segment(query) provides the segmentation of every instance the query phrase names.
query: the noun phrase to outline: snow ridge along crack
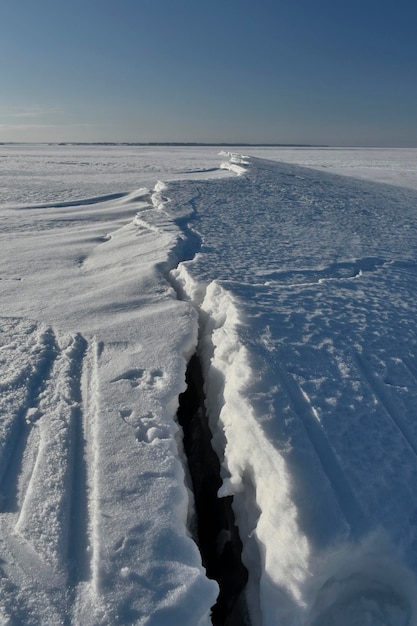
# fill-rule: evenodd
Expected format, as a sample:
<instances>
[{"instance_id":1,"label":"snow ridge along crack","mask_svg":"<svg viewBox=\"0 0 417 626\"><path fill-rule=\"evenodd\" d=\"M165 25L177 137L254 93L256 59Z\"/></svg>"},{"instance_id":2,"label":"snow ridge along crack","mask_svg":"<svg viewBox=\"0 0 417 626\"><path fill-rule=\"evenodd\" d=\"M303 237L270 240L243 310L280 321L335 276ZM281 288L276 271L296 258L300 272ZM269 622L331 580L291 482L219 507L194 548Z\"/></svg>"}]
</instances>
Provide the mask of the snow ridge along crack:
<instances>
[{"instance_id":1,"label":"snow ridge along crack","mask_svg":"<svg viewBox=\"0 0 417 626\"><path fill-rule=\"evenodd\" d=\"M233 495L218 496L222 485L220 458L225 454L214 450L212 443L212 434L208 421L205 404L203 372L199 356L200 348L198 343L195 352L188 363L186 374L186 391L180 395L177 419L183 431L183 445L189 471L185 474L190 476L196 516L194 537L200 551L208 577L219 583L219 595L216 603L212 608L212 623L216 626L231 625L248 626L250 622L246 605L245 590L248 579L248 571L241 559L242 546L232 504ZM202 249L202 239L189 223L196 214L196 203L201 197L201 190L197 187L192 195L174 203L165 195L166 185L158 182L150 199L156 212L146 214L152 230L159 230L160 220L165 221L163 216L168 217L176 226L175 241L167 261L159 265L159 269L171 285L178 300L190 302L188 287L184 285L178 273L180 264L192 260ZM236 174L241 175L245 169L237 164L238 158L230 169ZM194 285L197 291L203 295L205 285ZM197 304L191 303L197 311L201 326L201 313ZM141 214L136 218L143 224ZM217 439L223 437L218 433Z\"/></svg>"}]
</instances>

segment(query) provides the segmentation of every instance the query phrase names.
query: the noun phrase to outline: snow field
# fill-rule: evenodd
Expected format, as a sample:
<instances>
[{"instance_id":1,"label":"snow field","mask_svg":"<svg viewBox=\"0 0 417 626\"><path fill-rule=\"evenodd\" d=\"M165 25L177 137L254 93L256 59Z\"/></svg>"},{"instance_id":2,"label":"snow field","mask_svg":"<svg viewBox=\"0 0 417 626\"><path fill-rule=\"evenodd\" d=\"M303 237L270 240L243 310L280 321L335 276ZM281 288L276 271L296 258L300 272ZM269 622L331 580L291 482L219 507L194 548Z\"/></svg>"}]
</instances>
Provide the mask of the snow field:
<instances>
[{"instance_id":1,"label":"snow field","mask_svg":"<svg viewBox=\"0 0 417 626\"><path fill-rule=\"evenodd\" d=\"M298 244L306 266L298 268L298 252L291 256L295 269L285 268L287 256L276 254L285 270L272 269L271 246L264 247L261 235L265 222L256 222L253 194L236 193L234 180L222 182L223 196L208 203L211 189L199 189L205 204L197 205L197 228L203 241L195 260L181 264L174 277L200 312L200 351L205 368L207 407L213 421L213 444L223 460L224 483L219 495L232 494L244 548L243 559L249 570L248 600L253 624L413 624L416 619L413 550L404 546L415 542L413 526L404 525L404 507L413 509L414 429L415 383L412 376L415 348L413 286L415 278L413 209L416 197L404 201L402 192L382 191L373 210L372 188L359 191L345 182L341 191L327 183L312 196L310 184L321 185L316 175L284 168L284 176L295 177L297 190L271 166L277 184L266 175L260 186L262 163L251 163L246 176L263 190L263 215L270 205L268 230L274 227L272 213L277 196L274 185L292 202L278 214L285 246ZM340 227L340 217L329 212L339 205L347 232L354 230L352 239ZM401 223L392 230L395 203L401 208ZM248 225L251 238L243 241L238 235ZM311 208L320 216L317 233ZM307 176L308 196L301 188ZM368 195L366 209L359 193ZM267 238L280 246L280 236ZM325 223L326 241L319 239ZM221 284L208 278L222 275ZM387 259L377 255L383 247ZM375 227L381 236L375 242ZM361 222L368 231L359 231ZM246 240L251 249L245 252Z\"/></svg>"},{"instance_id":2,"label":"snow field","mask_svg":"<svg viewBox=\"0 0 417 626\"><path fill-rule=\"evenodd\" d=\"M416 290L416 196L413 190L338 177L294 166L232 155L224 166L196 166L196 155L164 172L157 164L138 181L131 154L118 164L102 151L61 148L47 153L51 168L50 189L36 176L31 156L26 188L23 168L18 175L20 200L13 202L13 165L7 205L2 205L0 358L2 362L0 444L1 595L3 623L206 625L219 587L207 578L188 528L192 507L179 428L175 421L179 393L184 392L186 363L197 349L203 364L206 399L215 448L222 465L221 497L231 494L249 575L246 597L252 625L315 626L414 626L416 622L416 522L417 434L414 420L417 376ZM80 169L96 167L96 178L87 182ZM70 171L77 193L63 185ZM52 175L55 160L62 160L58 179ZM104 173L114 169L121 188Z\"/></svg>"},{"instance_id":3,"label":"snow field","mask_svg":"<svg viewBox=\"0 0 417 626\"><path fill-rule=\"evenodd\" d=\"M186 528L190 505L181 458L181 439L174 419L180 394L184 389L185 366L195 348L197 328L195 312L179 301L161 273L178 236L178 228L159 214L162 224L155 220L155 230L135 216L152 208L152 191L144 190L114 198L54 207L6 209L2 247L7 275L2 282L2 356L5 366L2 384L3 499L2 526L2 599L5 623L46 624L112 624L209 623L209 611L217 596L217 585L206 578L198 550ZM18 214L13 240L6 234ZM21 245L22 256L11 252ZM7 277L18 274L19 281Z\"/></svg>"},{"instance_id":4,"label":"snow field","mask_svg":"<svg viewBox=\"0 0 417 626\"><path fill-rule=\"evenodd\" d=\"M346 148L287 148L266 147L250 149L251 155L267 159L275 160L338 174L411 189L417 190L417 148L358 148L354 147Z\"/></svg>"}]
</instances>

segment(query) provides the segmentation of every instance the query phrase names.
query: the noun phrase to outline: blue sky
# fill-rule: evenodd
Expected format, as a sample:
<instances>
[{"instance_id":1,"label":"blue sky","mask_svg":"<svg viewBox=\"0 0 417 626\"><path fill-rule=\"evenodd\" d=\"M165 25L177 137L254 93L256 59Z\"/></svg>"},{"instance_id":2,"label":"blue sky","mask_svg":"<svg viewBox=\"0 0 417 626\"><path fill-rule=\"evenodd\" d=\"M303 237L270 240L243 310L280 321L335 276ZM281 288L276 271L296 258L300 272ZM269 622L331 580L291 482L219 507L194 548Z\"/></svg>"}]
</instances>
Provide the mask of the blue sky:
<instances>
[{"instance_id":1,"label":"blue sky","mask_svg":"<svg viewBox=\"0 0 417 626\"><path fill-rule=\"evenodd\" d=\"M1 62L0 141L145 141L270 142L342 145L417 146L417 3L413 0L353 0L346 2L323 0L214 0L210 2L183 0L3 0L0 10L0 56Z\"/></svg>"}]
</instances>

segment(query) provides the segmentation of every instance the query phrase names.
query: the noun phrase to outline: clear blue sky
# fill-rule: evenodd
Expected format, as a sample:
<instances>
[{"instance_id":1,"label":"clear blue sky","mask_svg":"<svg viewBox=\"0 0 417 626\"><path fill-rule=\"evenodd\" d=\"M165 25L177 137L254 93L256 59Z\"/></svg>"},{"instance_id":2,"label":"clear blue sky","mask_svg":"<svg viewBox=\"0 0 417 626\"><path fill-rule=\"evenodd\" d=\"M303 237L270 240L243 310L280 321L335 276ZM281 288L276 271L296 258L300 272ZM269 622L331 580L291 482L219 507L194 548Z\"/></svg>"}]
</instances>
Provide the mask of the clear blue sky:
<instances>
[{"instance_id":1,"label":"clear blue sky","mask_svg":"<svg viewBox=\"0 0 417 626\"><path fill-rule=\"evenodd\" d=\"M3 0L0 9L0 141L175 141L319 143L341 145L417 146L417 1L411 0L210 0Z\"/></svg>"}]
</instances>

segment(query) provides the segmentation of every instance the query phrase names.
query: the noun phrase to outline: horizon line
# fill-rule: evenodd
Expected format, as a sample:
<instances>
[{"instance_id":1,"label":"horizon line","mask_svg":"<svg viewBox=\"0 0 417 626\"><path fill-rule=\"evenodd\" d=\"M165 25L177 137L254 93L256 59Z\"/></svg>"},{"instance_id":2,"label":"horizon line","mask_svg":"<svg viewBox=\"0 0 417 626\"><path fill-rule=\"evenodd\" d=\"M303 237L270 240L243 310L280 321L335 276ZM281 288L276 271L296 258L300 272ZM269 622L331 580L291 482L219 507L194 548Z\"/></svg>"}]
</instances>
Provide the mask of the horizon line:
<instances>
[{"instance_id":1,"label":"horizon line","mask_svg":"<svg viewBox=\"0 0 417 626\"><path fill-rule=\"evenodd\" d=\"M269 143L261 142L257 143L239 142L191 142L169 141L151 141L147 142L129 141L0 141L0 145L90 145L105 145L148 146L193 146L246 147L331 147L330 145L324 144L292 143Z\"/></svg>"},{"instance_id":2,"label":"horizon line","mask_svg":"<svg viewBox=\"0 0 417 626\"><path fill-rule=\"evenodd\" d=\"M167 141L151 141L147 142L127 141L0 141L0 146L46 145L53 146L122 146L179 147L247 147L305 148L334 148L347 149L351 148L386 149L417 149L417 145L410 146L390 145L376 145L372 144L366 145L317 144L305 143L285 143L273 142L269 143L265 142L254 143L246 142L189 142Z\"/></svg>"}]
</instances>

